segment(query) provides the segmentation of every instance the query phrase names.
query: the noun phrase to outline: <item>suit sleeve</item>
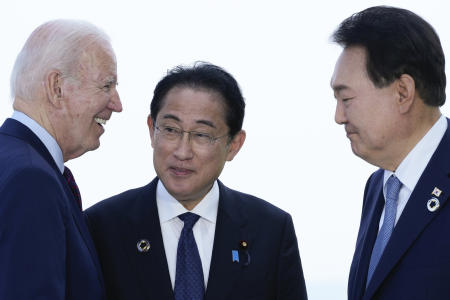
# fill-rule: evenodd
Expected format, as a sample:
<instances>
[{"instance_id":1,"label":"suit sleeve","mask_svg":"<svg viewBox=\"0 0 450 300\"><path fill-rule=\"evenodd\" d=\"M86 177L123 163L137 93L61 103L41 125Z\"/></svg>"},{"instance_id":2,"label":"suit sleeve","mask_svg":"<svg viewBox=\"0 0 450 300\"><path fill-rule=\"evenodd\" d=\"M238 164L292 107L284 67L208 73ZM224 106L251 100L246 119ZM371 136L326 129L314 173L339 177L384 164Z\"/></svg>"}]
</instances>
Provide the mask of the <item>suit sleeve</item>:
<instances>
[{"instance_id":1,"label":"suit sleeve","mask_svg":"<svg viewBox=\"0 0 450 300\"><path fill-rule=\"evenodd\" d=\"M277 300L306 300L307 296L305 283L298 246L293 223L290 215L286 213L284 230L282 236L281 248L280 252L278 268L278 279Z\"/></svg>"},{"instance_id":2,"label":"suit sleeve","mask_svg":"<svg viewBox=\"0 0 450 300\"><path fill-rule=\"evenodd\" d=\"M66 273L65 262L66 248L64 219L62 211L62 199L66 197L57 180L49 174L37 168L30 168L20 171L8 178L0 193L0 299L5 300L40 299L65 299L65 283Z\"/></svg>"}]
</instances>

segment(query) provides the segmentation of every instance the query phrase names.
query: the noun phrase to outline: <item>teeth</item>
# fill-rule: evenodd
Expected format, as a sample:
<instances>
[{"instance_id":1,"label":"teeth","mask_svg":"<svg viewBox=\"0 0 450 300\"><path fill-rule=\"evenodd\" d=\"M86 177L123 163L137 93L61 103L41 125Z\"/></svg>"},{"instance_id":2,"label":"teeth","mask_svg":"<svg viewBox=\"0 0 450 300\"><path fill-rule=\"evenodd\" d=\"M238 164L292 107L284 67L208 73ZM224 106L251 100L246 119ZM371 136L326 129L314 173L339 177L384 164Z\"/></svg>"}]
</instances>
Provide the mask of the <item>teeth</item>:
<instances>
[{"instance_id":1,"label":"teeth","mask_svg":"<svg viewBox=\"0 0 450 300\"><path fill-rule=\"evenodd\" d=\"M100 124L105 125L107 120L96 117L97 118L94 118L95 121Z\"/></svg>"}]
</instances>

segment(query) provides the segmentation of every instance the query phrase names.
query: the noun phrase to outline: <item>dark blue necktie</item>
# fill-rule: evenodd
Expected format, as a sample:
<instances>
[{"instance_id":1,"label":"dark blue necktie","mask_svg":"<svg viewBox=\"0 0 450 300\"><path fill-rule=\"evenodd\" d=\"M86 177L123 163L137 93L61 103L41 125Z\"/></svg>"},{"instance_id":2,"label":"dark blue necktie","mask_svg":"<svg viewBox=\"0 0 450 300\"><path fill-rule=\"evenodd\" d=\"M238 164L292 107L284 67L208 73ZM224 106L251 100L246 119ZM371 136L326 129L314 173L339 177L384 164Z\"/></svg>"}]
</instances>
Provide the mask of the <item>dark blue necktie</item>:
<instances>
[{"instance_id":1,"label":"dark blue necktie","mask_svg":"<svg viewBox=\"0 0 450 300\"><path fill-rule=\"evenodd\" d=\"M181 233L178 244L177 252L176 271L174 293L176 300L203 300L205 291L204 286L204 279L201 261L196 243L194 238L192 229L194 225L200 217L192 213L188 212L178 216L184 223L184 226Z\"/></svg>"},{"instance_id":2,"label":"dark blue necktie","mask_svg":"<svg viewBox=\"0 0 450 300\"><path fill-rule=\"evenodd\" d=\"M398 197L399 193L402 183L392 174L386 183L386 193L385 212L382 226L378 234L372 251L366 284L366 288L370 281L378 263L387 244L393 231L395 223L397 208Z\"/></svg>"}]
</instances>

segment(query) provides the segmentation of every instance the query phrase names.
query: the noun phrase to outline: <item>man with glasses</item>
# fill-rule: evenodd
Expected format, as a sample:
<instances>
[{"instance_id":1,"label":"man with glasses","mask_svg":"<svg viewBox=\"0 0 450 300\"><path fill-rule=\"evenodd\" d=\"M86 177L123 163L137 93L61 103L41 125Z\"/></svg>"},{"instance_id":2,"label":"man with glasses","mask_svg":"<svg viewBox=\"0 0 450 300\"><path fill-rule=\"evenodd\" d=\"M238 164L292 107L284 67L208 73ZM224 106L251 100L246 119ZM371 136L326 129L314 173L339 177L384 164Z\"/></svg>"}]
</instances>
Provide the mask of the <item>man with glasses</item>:
<instances>
[{"instance_id":1,"label":"man with glasses","mask_svg":"<svg viewBox=\"0 0 450 300\"><path fill-rule=\"evenodd\" d=\"M143 187L128 191L101 202L87 210L87 216L103 269L108 299L212 299L306 299L306 291L298 248L292 220L289 214L258 198L229 189L218 180L225 163L233 159L244 143L245 133L242 129L245 104L237 83L232 76L217 66L202 63L189 67L176 67L156 85L148 123L153 151L153 161L157 176L151 183Z\"/></svg>"}]
</instances>

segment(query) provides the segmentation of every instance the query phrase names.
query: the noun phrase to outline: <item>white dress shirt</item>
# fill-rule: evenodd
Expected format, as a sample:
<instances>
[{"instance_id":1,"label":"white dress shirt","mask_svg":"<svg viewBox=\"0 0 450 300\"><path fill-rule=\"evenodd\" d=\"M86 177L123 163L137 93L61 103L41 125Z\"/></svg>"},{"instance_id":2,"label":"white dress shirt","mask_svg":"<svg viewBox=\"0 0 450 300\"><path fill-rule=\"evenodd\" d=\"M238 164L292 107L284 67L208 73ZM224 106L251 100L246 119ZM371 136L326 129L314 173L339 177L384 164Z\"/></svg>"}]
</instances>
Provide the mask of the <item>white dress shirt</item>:
<instances>
[{"instance_id":1,"label":"white dress shirt","mask_svg":"<svg viewBox=\"0 0 450 300\"><path fill-rule=\"evenodd\" d=\"M447 128L447 119L442 115L441 116L423 138L421 139L400 164L395 172L384 170L384 182L383 193L386 200L386 183L389 177L393 174L401 181L402 185L399 194L397 206L397 210L395 223L396 225L418 181L438 146ZM380 230L383 223L385 210L383 209L379 225Z\"/></svg>"},{"instance_id":2,"label":"white dress shirt","mask_svg":"<svg viewBox=\"0 0 450 300\"><path fill-rule=\"evenodd\" d=\"M14 111L11 118L21 123L30 129L41 141L45 146L51 155L61 173L65 172L64 171L64 164L63 157L61 149L56 141L42 126L25 114L19 111Z\"/></svg>"},{"instance_id":3,"label":"white dress shirt","mask_svg":"<svg viewBox=\"0 0 450 300\"><path fill-rule=\"evenodd\" d=\"M161 228L162 235L172 287L173 289L175 284L176 265L177 251L179 238L184 224L177 216L190 211L183 206L172 196L168 192L161 181L158 180L156 196L157 205ZM214 239L219 199L219 188L216 180L208 193L190 212L201 216L193 228L193 233L198 249L203 271L205 288L207 287L211 259Z\"/></svg>"}]
</instances>

